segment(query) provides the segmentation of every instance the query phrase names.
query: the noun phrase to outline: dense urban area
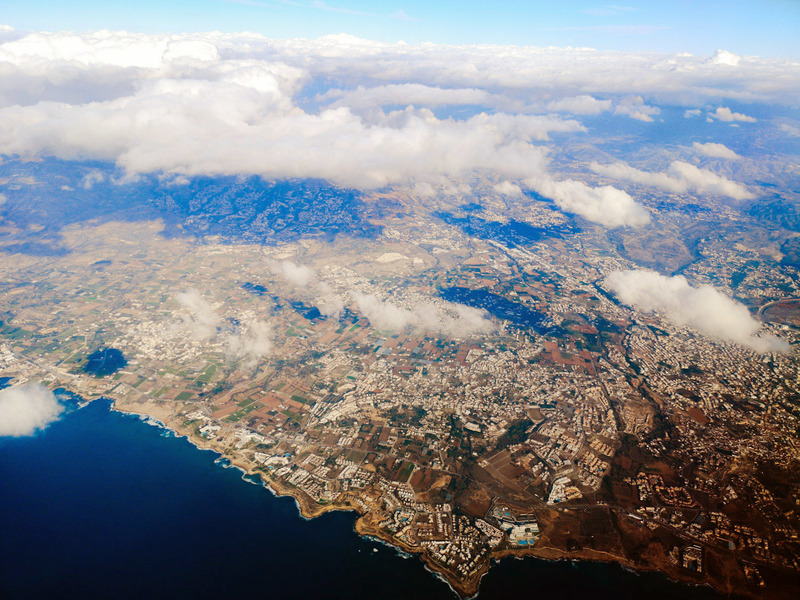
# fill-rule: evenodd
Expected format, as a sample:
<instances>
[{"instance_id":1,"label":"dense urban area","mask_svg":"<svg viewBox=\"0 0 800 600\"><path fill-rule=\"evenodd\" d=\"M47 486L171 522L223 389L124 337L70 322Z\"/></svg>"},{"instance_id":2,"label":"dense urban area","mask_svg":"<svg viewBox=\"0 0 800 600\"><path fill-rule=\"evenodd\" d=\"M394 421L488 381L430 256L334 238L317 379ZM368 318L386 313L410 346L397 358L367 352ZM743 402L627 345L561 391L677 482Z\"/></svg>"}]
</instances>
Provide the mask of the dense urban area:
<instances>
[{"instance_id":1,"label":"dense urban area","mask_svg":"<svg viewBox=\"0 0 800 600\"><path fill-rule=\"evenodd\" d=\"M301 237L283 239L276 228L270 240L227 240L223 229L202 237L164 234L170 219L119 223L111 219L65 225L59 234L64 253L37 253L8 247L0 264L0 375L74 392L88 399L108 396L119 410L149 416L261 480L278 494L293 496L307 518L332 509L358 512L357 531L419 556L462 596L473 595L493 559L511 555L609 561L752 597L783 597L800 582L800 507L798 358L792 353L758 353L623 304L607 284L606 274L643 265L713 286L744 303L768 331L796 344L800 312L800 282L770 231L729 206L709 201L690 217L663 199L644 201L661 228L659 241L630 229L614 233L573 222L541 198L519 207L477 187L474 196L452 200L430 212L404 193L376 193L364 199L364 216L328 236L301 212L291 218L308 224ZM18 242L24 232L7 220L3 230Z\"/></svg>"}]
</instances>

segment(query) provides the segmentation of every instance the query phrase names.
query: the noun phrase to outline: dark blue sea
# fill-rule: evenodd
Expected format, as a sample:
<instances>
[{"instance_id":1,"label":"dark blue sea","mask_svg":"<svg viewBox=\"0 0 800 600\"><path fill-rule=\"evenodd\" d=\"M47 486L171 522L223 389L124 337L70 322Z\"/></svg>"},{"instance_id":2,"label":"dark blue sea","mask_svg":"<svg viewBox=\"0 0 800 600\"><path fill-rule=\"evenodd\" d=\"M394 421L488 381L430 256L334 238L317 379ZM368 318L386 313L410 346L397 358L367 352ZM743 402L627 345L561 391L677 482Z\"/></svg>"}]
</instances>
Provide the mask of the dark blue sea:
<instances>
[{"instance_id":1,"label":"dark blue sea","mask_svg":"<svg viewBox=\"0 0 800 600\"><path fill-rule=\"evenodd\" d=\"M456 598L448 586L430 573L417 558L404 558L388 547L360 537L353 531L354 515L334 512L309 522L300 518L293 500L274 497L266 488L243 481L241 472L214 463L218 457L137 418L112 411L109 402L98 401L72 411L33 438L0 438L0 597L4 599L183 599L230 598L279 599L302 598L365 600ZM493 567L482 583L480 599L558 598L605 599L632 598L698 600L719 598L707 589L681 586L656 575L635 575L613 565L559 563L508 559Z\"/></svg>"}]
</instances>

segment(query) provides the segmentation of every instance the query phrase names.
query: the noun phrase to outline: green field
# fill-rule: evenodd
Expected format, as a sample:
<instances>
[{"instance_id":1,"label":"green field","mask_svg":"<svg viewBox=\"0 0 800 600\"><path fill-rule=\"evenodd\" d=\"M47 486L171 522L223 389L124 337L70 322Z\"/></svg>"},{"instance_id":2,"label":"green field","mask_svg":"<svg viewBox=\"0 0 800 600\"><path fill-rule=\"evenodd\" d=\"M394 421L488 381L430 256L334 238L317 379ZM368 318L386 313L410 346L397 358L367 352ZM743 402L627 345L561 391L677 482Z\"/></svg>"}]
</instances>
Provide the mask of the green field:
<instances>
[{"instance_id":1,"label":"green field","mask_svg":"<svg viewBox=\"0 0 800 600\"><path fill-rule=\"evenodd\" d=\"M402 482L406 482L410 476L414 468L414 464L409 462L410 463L406 463L398 473L397 477L397 481Z\"/></svg>"},{"instance_id":2,"label":"green field","mask_svg":"<svg viewBox=\"0 0 800 600\"><path fill-rule=\"evenodd\" d=\"M254 402L249 405L234 413L225 418L230 422L235 422L240 420L248 414L253 411L264 406L262 403Z\"/></svg>"}]
</instances>

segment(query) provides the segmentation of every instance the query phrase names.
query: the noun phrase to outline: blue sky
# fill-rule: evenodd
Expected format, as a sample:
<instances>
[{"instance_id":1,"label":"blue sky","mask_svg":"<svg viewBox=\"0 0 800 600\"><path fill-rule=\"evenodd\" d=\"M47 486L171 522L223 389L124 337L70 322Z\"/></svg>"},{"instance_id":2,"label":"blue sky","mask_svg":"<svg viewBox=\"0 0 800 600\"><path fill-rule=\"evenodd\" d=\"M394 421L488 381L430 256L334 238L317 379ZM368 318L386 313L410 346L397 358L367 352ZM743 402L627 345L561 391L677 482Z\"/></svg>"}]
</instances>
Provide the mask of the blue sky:
<instances>
[{"instance_id":1,"label":"blue sky","mask_svg":"<svg viewBox=\"0 0 800 600\"><path fill-rule=\"evenodd\" d=\"M720 48L744 55L800 58L800 0L702 0L620 1L620 4L582 0L535 1L510 0L497 3L469 0L391 0L382 2L358 0L148 0L102 3L71 0L0 0L0 21L19 30L70 30L123 29L142 32L253 31L273 38L312 37L335 33L346 33L365 38L384 41L508 44L543 46L586 46L601 49L667 51L707 55Z\"/></svg>"}]
</instances>

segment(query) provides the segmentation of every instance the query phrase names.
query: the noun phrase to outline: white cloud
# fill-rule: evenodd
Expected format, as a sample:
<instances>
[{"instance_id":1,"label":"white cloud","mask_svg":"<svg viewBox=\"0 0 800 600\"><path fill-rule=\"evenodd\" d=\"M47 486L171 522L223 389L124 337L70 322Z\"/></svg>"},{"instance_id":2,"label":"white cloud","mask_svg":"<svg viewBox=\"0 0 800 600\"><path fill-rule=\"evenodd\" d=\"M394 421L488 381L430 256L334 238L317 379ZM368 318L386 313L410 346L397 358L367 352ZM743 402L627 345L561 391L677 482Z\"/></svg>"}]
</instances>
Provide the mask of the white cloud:
<instances>
[{"instance_id":1,"label":"white cloud","mask_svg":"<svg viewBox=\"0 0 800 600\"><path fill-rule=\"evenodd\" d=\"M696 117L701 115L702 111L699 109L687 109L684 113L684 118L691 118Z\"/></svg>"},{"instance_id":2,"label":"white cloud","mask_svg":"<svg viewBox=\"0 0 800 600\"><path fill-rule=\"evenodd\" d=\"M718 49L715 53L709 60L709 65L718 65L737 66L741 60L741 58L735 54L724 50Z\"/></svg>"},{"instance_id":3,"label":"white cloud","mask_svg":"<svg viewBox=\"0 0 800 600\"><path fill-rule=\"evenodd\" d=\"M623 99L615 108L614 114L628 116L634 119L646 122L653 122L652 116L660 114L660 109L656 107L646 105L641 96L634 96Z\"/></svg>"},{"instance_id":4,"label":"white cloud","mask_svg":"<svg viewBox=\"0 0 800 600\"><path fill-rule=\"evenodd\" d=\"M212 305L205 300L200 293L195 290L187 290L189 291L177 293L175 297L179 304L187 310L189 314L184 314L184 322L194 335L200 339L207 339L217 335L223 322L214 309Z\"/></svg>"},{"instance_id":5,"label":"white cloud","mask_svg":"<svg viewBox=\"0 0 800 600\"><path fill-rule=\"evenodd\" d=\"M579 115L596 115L610 110L612 105L611 100L599 100L589 95L568 97L549 102L546 107L547 111L562 112L566 112Z\"/></svg>"},{"instance_id":6,"label":"white cloud","mask_svg":"<svg viewBox=\"0 0 800 600\"><path fill-rule=\"evenodd\" d=\"M33 435L36 431L45 429L49 424L57 420L64 409L54 394L40 384L30 383L0 390L0 436L10 436L15 437Z\"/></svg>"},{"instance_id":7,"label":"white cloud","mask_svg":"<svg viewBox=\"0 0 800 600\"><path fill-rule=\"evenodd\" d=\"M356 302L360 311L367 317L373 326L379 329L394 330L400 330L416 322L418 317L411 311L400 307L394 303L381 301L373 294L363 294L356 292L352 292L351 295Z\"/></svg>"},{"instance_id":8,"label":"white cloud","mask_svg":"<svg viewBox=\"0 0 800 600\"><path fill-rule=\"evenodd\" d=\"M254 364L261 358L269 354L272 350L273 331L270 325L264 321L258 320L250 320L245 326L242 332L237 335L228 334L227 338L229 353L236 357L244 357L249 364Z\"/></svg>"},{"instance_id":9,"label":"white cloud","mask_svg":"<svg viewBox=\"0 0 800 600\"><path fill-rule=\"evenodd\" d=\"M744 305L735 301L711 286L691 287L684 276L667 277L651 271L639 270L615 271L606 277L604 283L611 288L622 302L646 312L657 311L676 325L693 327L707 336L737 343L758 352L788 352L790 348L787 342L770 334L757 335L761 326Z\"/></svg>"},{"instance_id":10,"label":"white cloud","mask_svg":"<svg viewBox=\"0 0 800 600\"><path fill-rule=\"evenodd\" d=\"M299 287L306 287L312 283L316 282L317 278L314 270L307 266L295 264L294 262L288 260L272 262L272 271L283 278L288 282Z\"/></svg>"},{"instance_id":11,"label":"white cloud","mask_svg":"<svg viewBox=\"0 0 800 600\"><path fill-rule=\"evenodd\" d=\"M417 305L412 311L391 302L380 300L373 294L365 294L351 290L351 294L361 312L375 328L389 330L401 330L407 327L436 332L459 338L488 333L494 330L494 326L488 319L485 311L461 304L441 301L437 303L428 302Z\"/></svg>"},{"instance_id":12,"label":"white cloud","mask_svg":"<svg viewBox=\"0 0 800 600\"><path fill-rule=\"evenodd\" d=\"M0 43L9 42L24 36L24 33L18 32L11 26L3 24L0 24Z\"/></svg>"},{"instance_id":13,"label":"white cloud","mask_svg":"<svg viewBox=\"0 0 800 600\"><path fill-rule=\"evenodd\" d=\"M751 199L755 197L744 185L730 180L724 177L682 161L673 161L667 172L655 173L640 170L623 162L603 165L595 162L590 163L589 168L595 172L606 177L657 187L675 193L685 193L691 191L727 196L739 200Z\"/></svg>"},{"instance_id":14,"label":"white cloud","mask_svg":"<svg viewBox=\"0 0 800 600\"><path fill-rule=\"evenodd\" d=\"M625 192L611 186L593 188L582 182L573 180L557 181L549 179L538 181L525 181L529 186L543 196L553 199L562 210L579 215L590 221L612 228L625 226L642 227L650 222L650 215L646 209Z\"/></svg>"},{"instance_id":15,"label":"white cloud","mask_svg":"<svg viewBox=\"0 0 800 600\"><path fill-rule=\"evenodd\" d=\"M724 177L682 161L674 161L670 166L669 171L680 181L685 182L688 188L701 192L726 196L738 200L751 199L755 197L744 185L730 180Z\"/></svg>"},{"instance_id":16,"label":"white cloud","mask_svg":"<svg viewBox=\"0 0 800 600\"><path fill-rule=\"evenodd\" d=\"M97 169L92 169L83 177L82 182L82 187L87 190L93 188L95 184L104 182L106 178L103 172Z\"/></svg>"},{"instance_id":17,"label":"white cloud","mask_svg":"<svg viewBox=\"0 0 800 600\"><path fill-rule=\"evenodd\" d=\"M694 142L692 147L697 151L706 156L734 160L742 159L742 157L732 150L722 144L713 142L705 143Z\"/></svg>"},{"instance_id":18,"label":"white cloud","mask_svg":"<svg viewBox=\"0 0 800 600\"><path fill-rule=\"evenodd\" d=\"M403 84L392 84L369 87L360 86L352 90L330 90L316 97L317 101L325 103L331 108L344 107L356 109L387 106L401 106L414 105L422 107L427 107L449 105L495 105L504 101L483 90L472 88L449 89L414 83Z\"/></svg>"},{"instance_id":19,"label":"white cloud","mask_svg":"<svg viewBox=\"0 0 800 600\"><path fill-rule=\"evenodd\" d=\"M493 186L493 190L497 193L501 195L512 196L519 196L522 194L522 190L519 186L508 181L503 181Z\"/></svg>"},{"instance_id":20,"label":"white cloud","mask_svg":"<svg viewBox=\"0 0 800 600\"><path fill-rule=\"evenodd\" d=\"M335 294L330 291L331 288L321 287L319 296L314 299L314 304L320 312L322 314L330 318L338 319L344 308L344 301Z\"/></svg>"},{"instance_id":21,"label":"white cloud","mask_svg":"<svg viewBox=\"0 0 800 600\"><path fill-rule=\"evenodd\" d=\"M340 297L336 295L332 287L325 281L320 280L315 271L310 267L298 264L288 260L276 261L272 263L272 271L277 275L281 276L284 280L298 288L302 291L314 294L314 304L322 315L329 317L337 318L344 308L344 303Z\"/></svg>"},{"instance_id":22,"label":"white cloud","mask_svg":"<svg viewBox=\"0 0 800 600\"><path fill-rule=\"evenodd\" d=\"M781 123L779 126L780 130L786 134L792 137L800 137L800 127L793 125L789 123Z\"/></svg>"},{"instance_id":23,"label":"white cloud","mask_svg":"<svg viewBox=\"0 0 800 600\"><path fill-rule=\"evenodd\" d=\"M706 113L709 120L716 119L725 122L733 122L737 121L744 122L756 122L757 119L741 113L732 112L728 107L719 107L713 112Z\"/></svg>"},{"instance_id":24,"label":"white cloud","mask_svg":"<svg viewBox=\"0 0 800 600\"><path fill-rule=\"evenodd\" d=\"M225 326L225 322L211 304L195 289L176 294L175 298L188 314L184 314L184 326L188 328L197 339L207 342L220 342L227 346L227 352L233 358L244 358L249 365L255 364L257 360L271 352L273 335L271 326L265 321L244 315L237 327Z\"/></svg>"}]
</instances>

